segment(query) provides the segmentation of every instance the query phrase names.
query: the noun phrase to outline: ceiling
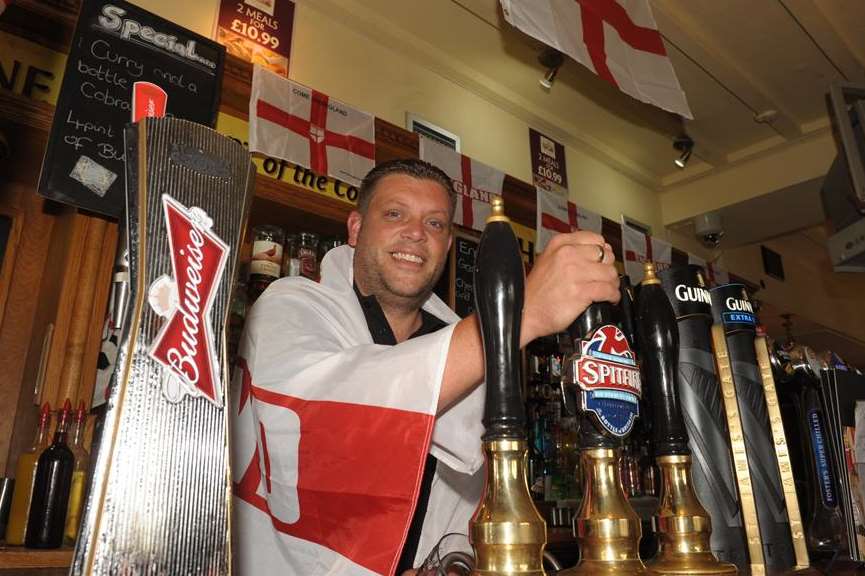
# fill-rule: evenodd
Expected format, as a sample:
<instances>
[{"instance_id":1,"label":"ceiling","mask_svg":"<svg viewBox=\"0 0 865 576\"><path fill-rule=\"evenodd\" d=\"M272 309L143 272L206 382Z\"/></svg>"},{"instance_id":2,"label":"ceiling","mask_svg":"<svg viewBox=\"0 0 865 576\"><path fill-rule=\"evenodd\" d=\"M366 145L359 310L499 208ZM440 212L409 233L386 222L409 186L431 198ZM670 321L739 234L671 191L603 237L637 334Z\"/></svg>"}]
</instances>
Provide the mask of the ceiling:
<instances>
[{"instance_id":1,"label":"ceiling","mask_svg":"<svg viewBox=\"0 0 865 576\"><path fill-rule=\"evenodd\" d=\"M674 168L672 140L683 128L679 117L635 100L617 90L574 61L567 59L550 92L537 84L544 71L537 58L543 45L513 28L504 20L498 0L406 0L370 0L362 2L363 18L376 23L378 39L399 41L401 49L414 49L416 58L440 73L484 95L506 109L580 149L587 150L654 190L717 170L743 159L830 128L824 97L831 81L865 82L865 1L849 0L649 0L669 54L695 118L683 126L696 142L694 156L684 172ZM755 116L766 112L770 121L756 122Z\"/></svg>"},{"instance_id":2,"label":"ceiling","mask_svg":"<svg viewBox=\"0 0 865 576\"><path fill-rule=\"evenodd\" d=\"M537 59L545 46L507 24L497 0L316 0L316 6L365 30L367 34L401 51L418 63L477 94L551 136L602 161L657 192L731 170L742 163L826 134L831 130L825 98L830 82L841 81L865 84L865 0L648 0L695 119L689 121L627 96L572 60L566 59L551 90L545 90L537 83L546 71ZM726 232L724 247L740 246L786 235L826 259L821 244L806 235L824 221L819 195L822 178L814 178L720 209ZM814 346L836 345L865 365L865 350L861 343L804 320L793 330ZM695 140L694 154L684 171L674 167L673 139L684 131ZM693 225L688 220L670 226L693 238ZM769 314L767 323L780 325L780 311Z\"/></svg>"}]
</instances>

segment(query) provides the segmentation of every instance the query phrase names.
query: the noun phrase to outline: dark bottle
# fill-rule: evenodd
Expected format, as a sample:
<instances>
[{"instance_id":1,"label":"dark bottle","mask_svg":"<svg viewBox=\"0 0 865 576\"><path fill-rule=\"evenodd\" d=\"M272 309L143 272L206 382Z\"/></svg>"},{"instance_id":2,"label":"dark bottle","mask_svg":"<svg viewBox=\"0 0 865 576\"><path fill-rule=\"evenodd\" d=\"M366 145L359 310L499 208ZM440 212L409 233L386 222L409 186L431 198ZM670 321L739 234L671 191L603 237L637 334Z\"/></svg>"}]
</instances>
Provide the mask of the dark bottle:
<instances>
[{"instance_id":1,"label":"dark bottle","mask_svg":"<svg viewBox=\"0 0 865 576\"><path fill-rule=\"evenodd\" d=\"M53 442L40 456L35 473L33 493L25 538L25 546L33 548L58 548L62 545L65 522L75 463L75 457L67 442L67 437L71 408L68 398L61 414Z\"/></svg>"}]
</instances>

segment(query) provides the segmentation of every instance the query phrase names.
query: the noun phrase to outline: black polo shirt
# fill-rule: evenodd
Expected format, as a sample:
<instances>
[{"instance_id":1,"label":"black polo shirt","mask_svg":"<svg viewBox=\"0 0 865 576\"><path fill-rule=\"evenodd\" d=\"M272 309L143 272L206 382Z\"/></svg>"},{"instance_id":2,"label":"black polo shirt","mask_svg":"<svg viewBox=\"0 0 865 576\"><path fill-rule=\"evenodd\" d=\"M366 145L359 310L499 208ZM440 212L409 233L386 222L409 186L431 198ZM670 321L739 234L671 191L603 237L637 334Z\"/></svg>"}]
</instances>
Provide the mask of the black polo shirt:
<instances>
[{"instance_id":1,"label":"black polo shirt","mask_svg":"<svg viewBox=\"0 0 865 576\"><path fill-rule=\"evenodd\" d=\"M415 558L429 499L431 487L437 464L437 460L431 454L427 454L418 500L411 522L405 543L400 556L396 572L397 576L406 570L414 568L413 563ZM354 289L364 314L366 322L374 343L384 345L397 345L396 338L379 303L374 295L364 297L355 283ZM421 309L421 327L408 338L412 338L434 332L446 326L446 323L425 310Z\"/></svg>"}]
</instances>

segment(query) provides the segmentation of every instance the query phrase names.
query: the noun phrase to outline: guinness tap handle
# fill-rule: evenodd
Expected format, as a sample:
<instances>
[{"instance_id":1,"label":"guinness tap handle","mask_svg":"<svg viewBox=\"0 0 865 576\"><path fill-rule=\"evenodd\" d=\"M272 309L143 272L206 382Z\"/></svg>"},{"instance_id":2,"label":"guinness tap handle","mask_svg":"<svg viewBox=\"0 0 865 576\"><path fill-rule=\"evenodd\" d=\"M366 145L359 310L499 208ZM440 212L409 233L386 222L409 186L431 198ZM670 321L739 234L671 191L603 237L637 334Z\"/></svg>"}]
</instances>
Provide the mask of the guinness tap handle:
<instances>
[{"instance_id":1,"label":"guinness tap handle","mask_svg":"<svg viewBox=\"0 0 865 576\"><path fill-rule=\"evenodd\" d=\"M652 400L653 418L653 437L657 456L690 454L687 434L682 413L677 380L679 343L676 316L671 304L657 277L652 263L645 263L645 275L637 300L637 336L642 356L642 364Z\"/></svg>"},{"instance_id":2,"label":"guinness tap handle","mask_svg":"<svg viewBox=\"0 0 865 576\"><path fill-rule=\"evenodd\" d=\"M486 385L487 389L484 422L486 429L485 440L525 435L525 414L520 388L520 362L519 341L524 294L524 271L518 241L504 212L503 202L500 197L493 197L492 212L484 229L477 252L474 279L476 306L484 346Z\"/></svg>"}]
</instances>

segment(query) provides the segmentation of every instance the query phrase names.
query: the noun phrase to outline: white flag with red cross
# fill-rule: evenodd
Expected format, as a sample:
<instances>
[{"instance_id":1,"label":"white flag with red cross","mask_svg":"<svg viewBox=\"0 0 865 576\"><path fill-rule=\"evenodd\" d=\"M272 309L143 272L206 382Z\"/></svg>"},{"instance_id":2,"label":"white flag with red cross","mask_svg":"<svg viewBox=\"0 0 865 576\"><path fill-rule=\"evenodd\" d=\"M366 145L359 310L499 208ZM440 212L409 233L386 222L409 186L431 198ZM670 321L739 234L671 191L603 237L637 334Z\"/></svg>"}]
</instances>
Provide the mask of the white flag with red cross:
<instances>
[{"instance_id":1,"label":"white flag with red cross","mask_svg":"<svg viewBox=\"0 0 865 576\"><path fill-rule=\"evenodd\" d=\"M631 283L635 285L644 279L644 263L649 262L654 262L657 271L670 267L672 262L672 245L666 241L650 236L640 230L622 222L622 245L625 273L629 276Z\"/></svg>"},{"instance_id":2,"label":"white flag with red cross","mask_svg":"<svg viewBox=\"0 0 865 576\"><path fill-rule=\"evenodd\" d=\"M706 280L709 286L712 287L723 285L730 283L729 273L715 264L707 261L695 255L689 253L689 264L695 264L703 268Z\"/></svg>"},{"instance_id":3,"label":"white flag with red cross","mask_svg":"<svg viewBox=\"0 0 865 576\"><path fill-rule=\"evenodd\" d=\"M501 171L475 160L431 139L420 136L420 158L442 169L453 181L457 196L457 200L453 223L481 232L491 211L492 196L501 195L505 174Z\"/></svg>"},{"instance_id":4,"label":"white flag with red cross","mask_svg":"<svg viewBox=\"0 0 865 576\"><path fill-rule=\"evenodd\" d=\"M251 90L249 114L249 150L285 160L309 168L317 174L330 176L356 186L375 164L375 123L372 115L349 106L322 93L255 66Z\"/></svg>"},{"instance_id":5,"label":"white flag with red cross","mask_svg":"<svg viewBox=\"0 0 865 576\"><path fill-rule=\"evenodd\" d=\"M558 233L567 233L576 230L587 230L602 234L602 215L577 206L562 194L537 187L537 229L536 252L541 253L551 238Z\"/></svg>"},{"instance_id":6,"label":"white flag with red cross","mask_svg":"<svg viewBox=\"0 0 865 576\"><path fill-rule=\"evenodd\" d=\"M689 118L693 118L684 92L681 88L654 19L648 0L501 0L504 16L509 23L529 35L569 56L624 92L635 98Z\"/></svg>"}]
</instances>

